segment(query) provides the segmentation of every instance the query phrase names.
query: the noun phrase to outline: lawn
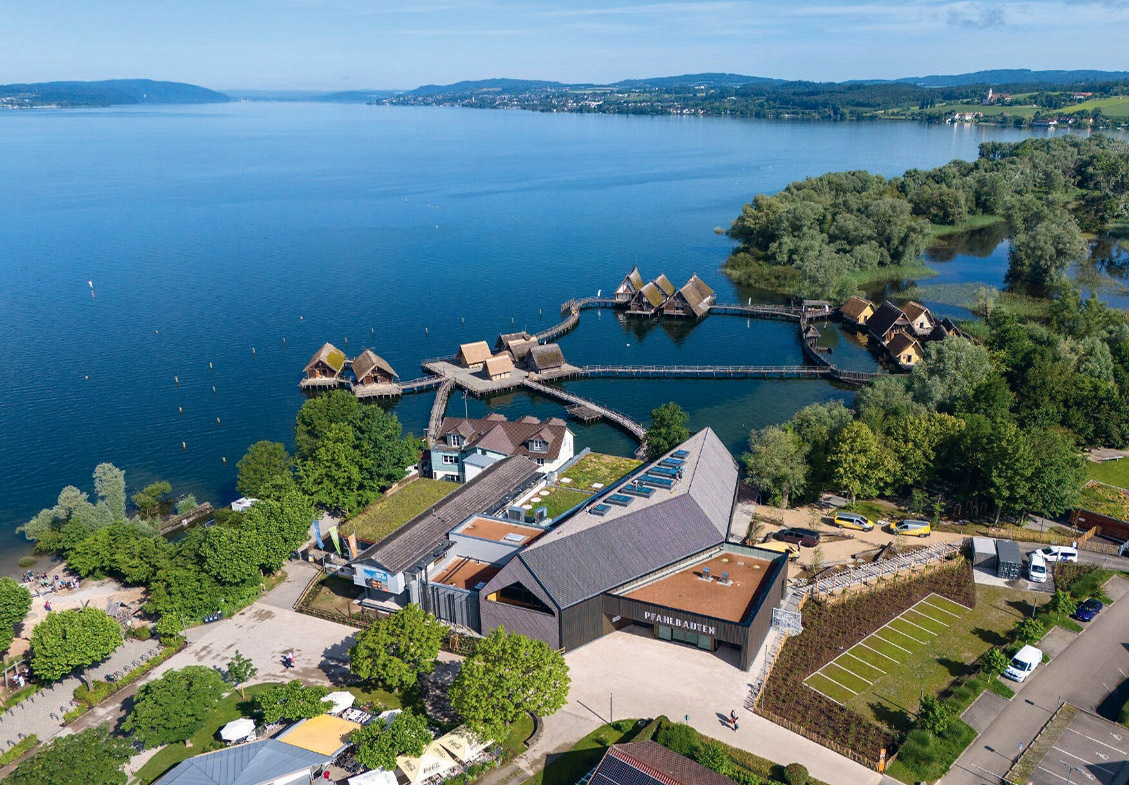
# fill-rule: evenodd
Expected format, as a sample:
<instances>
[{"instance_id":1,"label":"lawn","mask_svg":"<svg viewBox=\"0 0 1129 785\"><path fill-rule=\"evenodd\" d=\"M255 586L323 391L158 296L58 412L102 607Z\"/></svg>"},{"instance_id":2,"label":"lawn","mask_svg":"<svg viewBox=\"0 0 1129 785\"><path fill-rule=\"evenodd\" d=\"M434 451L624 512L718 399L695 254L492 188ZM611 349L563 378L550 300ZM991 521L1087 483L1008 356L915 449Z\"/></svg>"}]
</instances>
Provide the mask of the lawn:
<instances>
[{"instance_id":1,"label":"lawn","mask_svg":"<svg viewBox=\"0 0 1129 785\"><path fill-rule=\"evenodd\" d=\"M530 502L533 509L525 511L529 520L533 520L532 512L539 507L543 506L547 508L547 515L551 518L555 518L570 509L590 498L592 494L556 486L548 490L548 496L543 496L540 502Z\"/></svg>"},{"instance_id":2,"label":"lawn","mask_svg":"<svg viewBox=\"0 0 1129 785\"><path fill-rule=\"evenodd\" d=\"M419 478L377 500L341 526L341 533L344 537L353 532L361 540L375 543L386 537L405 523L457 489L457 484L446 481Z\"/></svg>"},{"instance_id":3,"label":"lawn","mask_svg":"<svg viewBox=\"0 0 1129 785\"><path fill-rule=\"evenodd\" d=\"M1099 107L1106 117L1117 118L1129 118L1129 96L1117 96L1113 97L1090 100L1064 108L1060 113L1067 114L1080 111L1090 111Z\"/></svg>"},{"instance_id":4,"label":"lawn","mask_svg":"<svg viewBox=\"0 0 1129 785\"><path fill-rule=\"evenodd\" d=\"M1125 489L1129 489L1129 458L1115 460L1098 463L1086 461L1087 476L1091 479L1103 483Z\"/></svg>"},{"instance_id":5,"label":"lawn","mask_svg":"<svg viewBox=\"0 0 1129 785\"><path fill-rule=\"evenodd\" d=\"M362 707L372 703L375 707L382 707L381 710L386 710L402 708L403 703L401 697L394 693L377 687L366 687L358 685L354 685L344 688L356 697L355 706Z\"/></svg>"},{"instance_id":6,"label":"lawn","mask_svg":"<svg viewBox=\"0 0 1129 785\"><path fill-rule=\"evenodd\" d=\"M975 662L988 648L1005 644L1009 633L1028 605L1031 592L1020 592L1000 587L978 586L977 606L971 610L937 595L931 595L809 677L805 683L866 718L899 731L909 729L922 693L938 694L958 678L976 672Z\"/></svg>"},{"instance_id":7,"label":"lawn","mask_svg":"<svg viewBox=\"0 0 1129 785\"><path fill-rule=\"evenodd\" d=\"M641 462L634 459L597 453L590 453L584 457L571 467L561 474L561 479L571 479L571 487L579 489L590 489L594 483L600 483L606 487L637 467Z\"/></svg>"},{"instance_id":8,"label":"lawn","mask_svg":"<svg viewBox=\"0 0 1129 785\"><path fill-rule=\"evenodd\" d=\"M528 714L522 714L509 728L506 738L502 740L501 745L507 750L507 754L511 757L521 754L527 750L525 742L531 735L534 728L532 717Z\"/></svg>"},{"instance_id":9,"label":"lawn","mask_svg":"<svg viewBox=\"0 0 1129 785\"><path fill-rule=\"evenodd\" d=\"M136 775L136 781L142 785L149 785L169 769L187 758L209 751L209 748L220 749L226 745L217 738L218 731L230 721L253 714L252 699L257 694L270 686L270 683L251 686L246 689L246 701L241 697L238 691L234 691L223 699L212 712L204 726L191 737L191 748L181 743L170 744L161 749L143 765Z\"/></svg>"}]
</instances>

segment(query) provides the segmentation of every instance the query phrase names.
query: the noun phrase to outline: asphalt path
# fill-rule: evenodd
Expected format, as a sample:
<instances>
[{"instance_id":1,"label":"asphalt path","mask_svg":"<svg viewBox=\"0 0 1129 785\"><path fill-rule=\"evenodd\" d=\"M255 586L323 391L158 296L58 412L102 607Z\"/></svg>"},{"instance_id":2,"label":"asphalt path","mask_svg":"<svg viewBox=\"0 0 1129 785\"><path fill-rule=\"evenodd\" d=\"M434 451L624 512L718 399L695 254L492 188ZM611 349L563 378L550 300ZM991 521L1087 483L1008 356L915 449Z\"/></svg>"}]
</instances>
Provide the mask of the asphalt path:
<instances>
[{"instance_id":1,"label":"asphalt path","mask_svg":"<svg viewBox=\"0 0 1129 785\"><path fill-rule=\"evenodd\" d=\"M1129 580L1116 576L1106 585L1106 591L1116 602L1105 609L1077 638L1049 663L1040 666L1024 684L1018 685L1017 694L964 753L942 781L946 785L996 785L1063 701L1098 714L1107 712L1112 702L1110 698L1129 677L1129 594Z\"/></svg>"}]
</instances>

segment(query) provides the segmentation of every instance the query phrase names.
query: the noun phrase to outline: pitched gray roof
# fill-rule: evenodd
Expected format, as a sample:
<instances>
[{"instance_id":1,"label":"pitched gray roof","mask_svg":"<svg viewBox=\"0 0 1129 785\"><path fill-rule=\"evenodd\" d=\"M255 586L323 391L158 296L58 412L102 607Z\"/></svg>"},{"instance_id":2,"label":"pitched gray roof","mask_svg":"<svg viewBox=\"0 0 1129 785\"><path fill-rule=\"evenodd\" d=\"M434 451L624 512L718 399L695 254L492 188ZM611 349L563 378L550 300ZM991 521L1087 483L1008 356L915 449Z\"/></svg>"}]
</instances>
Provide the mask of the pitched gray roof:
<instances>
[{"instance_id":1,"label":"pitched gray roof","mask_svg":"<svg viewBox=\"0 0 1129 785\"><path fill-rule=\"evenodd\" d=\"M272 739L238 745L189 758L176 766L157 781L155 785L259 785L308 768L325 764L329 761L329 757Z\"/></svg>"},{"instance_id":2,"label":"pitched gray roof","mask_svg":"<svg viewBox=\"0 0 1129 785\"><path fill-rule=\"evenodd\" d=\"M437 503L409 521L387 537L364 551L350 563L372 561L391 573L401 573L427 556L446 539L447 534L460 523L472 515L489 511L506 501L516 489L521 488L538 473L539 467L534 461L523 456L510 456L499 461Z\"/></svg>"},{"instance_id":3,"label":"pitched gray roof","mask_svg":"<svg viewBox=\"0 0 1129 785\"><path fill-rule=\"evenodd\" d=\"M727 449L711 429L705 428L677 448L687 450L682 479L670 490L658 489L650 499L635 498L628 507L611 507L603 517L589 514L585 508L519 553L518 557L535 576L561 609L623 584L720 543L727 535L732 504L738 482L738 467Z\"/></svg>"}]
</instances>

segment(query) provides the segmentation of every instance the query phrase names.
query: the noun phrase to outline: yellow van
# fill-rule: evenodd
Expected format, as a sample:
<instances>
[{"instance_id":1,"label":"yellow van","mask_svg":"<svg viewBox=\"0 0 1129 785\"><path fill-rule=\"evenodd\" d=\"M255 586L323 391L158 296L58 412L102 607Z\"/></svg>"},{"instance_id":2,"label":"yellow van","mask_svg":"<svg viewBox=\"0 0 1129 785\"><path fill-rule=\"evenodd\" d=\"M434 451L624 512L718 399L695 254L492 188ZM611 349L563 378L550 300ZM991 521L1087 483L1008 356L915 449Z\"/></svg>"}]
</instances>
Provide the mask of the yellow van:
<instances>
[{"instance_id":1,"label":"yellow van","mask_svg":"<svg viewBox=\"0 0 1129 785\"><path fill-rule=\"evenodd\" d=\"M926 537L931 533L931 525L928 521L914 520L904 520L899 523L891 525L891 533L898 534L909 536Z\"/></svg>"},{"instance_id":2,"label":"yellow van","mask_svg":"<svg viewBox=\"0 0 1129 785\"><path fill-rule=\"evenodd\" d=\"M865 516L858 513L839 511L834 514L833 523L840 528L857 530L861 531L868 532L874 529L874 523Z\"/></svg>"},{"instance_id":3,"label":"yellow van","mask_svg":"<svg viewBox=\"0 0 1129 785\"><path fill-rule=\"evenodd\" d=\"M800 549L797 545L785 542L777 541L769 541L756 544L755 547L764 550L787 554L789 561L797 561L800 555Z\"/></svg>"}]
</instances>

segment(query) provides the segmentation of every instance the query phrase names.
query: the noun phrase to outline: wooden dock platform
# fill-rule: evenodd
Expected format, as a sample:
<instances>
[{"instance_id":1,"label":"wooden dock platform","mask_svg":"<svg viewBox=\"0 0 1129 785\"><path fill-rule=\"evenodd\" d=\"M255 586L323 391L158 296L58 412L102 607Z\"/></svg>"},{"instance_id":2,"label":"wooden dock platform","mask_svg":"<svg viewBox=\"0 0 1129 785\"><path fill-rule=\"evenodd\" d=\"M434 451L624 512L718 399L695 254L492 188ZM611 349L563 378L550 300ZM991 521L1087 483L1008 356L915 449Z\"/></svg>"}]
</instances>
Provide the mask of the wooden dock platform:
<instances>
[{"instance_id":1,"label":"wooden dock platform","mask_svg":"<svg viewBox=\"0 0 1129 785\"><path fill-rule=\"evenodd\" d=\"M602 415L599 411L585 404L575 404L566 407L566 412L572 417L583 422L591 422L600 419Z\"/></svg>"},{"instance_id":2,"label":"wooden dock platform","mask_svg":"<svg viewBox=\"0 0 1129 785\"><path fill-rule=\"evenodd\" d=\"M626 431L640 442L636 455L645 451L646 428L642 425L625 414L559 388L539 383L526 378L522 382L523 386L541 394L575 406L584 406L599 413L600 417L612 424Z\"/></svg>"}]
</instances>

